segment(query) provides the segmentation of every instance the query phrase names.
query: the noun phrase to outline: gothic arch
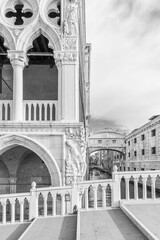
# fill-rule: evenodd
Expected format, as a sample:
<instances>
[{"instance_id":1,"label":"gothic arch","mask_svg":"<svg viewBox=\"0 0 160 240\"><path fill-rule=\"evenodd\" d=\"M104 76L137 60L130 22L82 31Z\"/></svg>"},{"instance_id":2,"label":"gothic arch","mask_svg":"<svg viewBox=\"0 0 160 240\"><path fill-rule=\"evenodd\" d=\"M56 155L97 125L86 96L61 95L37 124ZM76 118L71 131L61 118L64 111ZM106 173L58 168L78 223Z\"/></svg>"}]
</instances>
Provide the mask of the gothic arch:
<instances>
[{"instance_id":1,"label":"gothic arch","mask_svg":"<svg viewBox=\"0 0 160 240\"><path fill-rule=\"evenodd\" d=\"M1 22L0 25L0 34L4 39L4 46L11 50L15 50L15 39L13 35L9 29L5 27Z\"/></svg>"},{"instance_id":2,"label":"gothic arch","mask_svg":"<svg viewBox=\"0 0 160 240\"><path fill-rule=\"evenodd\" d=\"M45 147L28 137L20 135L6 135L1 137L0 138L0 155L7 151L8 150L16 146L22 146L27 148L31 150L37 154L45 163L47 167L50 174L52 186L61 186L62 184L61 176L59 168L55 160L51 154Z\"/></svg>"},{"instance_id":3,"label":"gothic arch","mask_svg":"<svg viewBox=\"0 0 160 240\"><path fill-rule=\"evenodd\" d=\"M27 52L32 46L34 40L41 34L43 34L49 41L49 47L54 50L61 50L62 48L60 39L57 33L54 29L54 28L44 22L43 20L39 19L39 20L36 25L32 25L32 24L21 32L20 36L19 36L17 41L16 50L21 50L25 52Z\"/></svg>"}]
</instances>

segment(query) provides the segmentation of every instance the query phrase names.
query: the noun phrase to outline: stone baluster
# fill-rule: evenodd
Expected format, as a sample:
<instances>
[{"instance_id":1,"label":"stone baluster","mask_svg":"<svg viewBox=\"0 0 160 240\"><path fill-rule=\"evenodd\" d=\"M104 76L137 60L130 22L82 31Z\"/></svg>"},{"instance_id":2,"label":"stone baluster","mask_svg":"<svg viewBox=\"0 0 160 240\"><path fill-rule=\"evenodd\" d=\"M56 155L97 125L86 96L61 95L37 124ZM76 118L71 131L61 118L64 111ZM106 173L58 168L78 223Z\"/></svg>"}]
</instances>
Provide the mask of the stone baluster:
<instances>
[{"instance_id":1,"label":"stone baluster","mask_svg":"<svg viewBox=\"0 0 160 240\"><path fill-rule=\"evenodd\" d=\"M143 199L146 200L147 198L147 190L146 186L147 178L143 177L142 182L143 180Z\"/></svg>"},{"instance_id":2,"label":"stone baluster","mask_svg":"<svg viewBox=\"0 0 160 240\"><path fill-rule=\"evenodd\" d=\"M65 215L65 194L61 194L61 214L64 215Z\"/></svg>"},{"instance_id":3,"label":"stone baluster","mask_svg":"<svg viewBox=\"0 0 160 240\"><path fill-rule=\"evenodd\" d=\"M5 224L6 222L6 202L3 202L2 205L2 223Z\"/></svg>"},{"instance_id":4,"label":"stone baluster","mask_svg":"<svg viewBox=\"0 0 160 240\"><path fill-rule=\"evenodd\" d=\"M155 187L156 177L152 177L151 182L152 195L152 199L155 199L156 197L156 191L155 193L156 188Z\"/></svg>"},{"instance_id":5,"label":"stone baluster","mask_svg":"<svg viewBox=\"0 0 160 240\"><path fill-rule=\"evenodd\" d=\"M88 188L89 187L85 188L85 210L88 210Z\"/></svg>"},{"instance_id":6,"label":"stone baluster","mask_svg":"<svg viewBox=\"0 0 160 240\"><path fill-rule=\"evenodd\" d=\"M47 196L44 196L44 217L47 217Z\"/></svg>"},{"instance_id":7,"label":"stone baluster","mask_svg":"<svg viewBox=\"0 0 160 240\"><path fill-rule=\"evenodd\" d=\"M138 178L134 178L134 199L137 200L138 200Z\"/></svg>"},{"instance_id":8,"label":"stone baluster","mask_svg":"<svg viewBox=\"0 0 160 240\"><path fill-rule=\"evenodd\" d=\"M130 198L130 193L129 190L130 192L129 183L130 179L129 178L125 178L126 194L126 200L129 200Z\"/></svg>"},{"instance_id":9,"label":"stone baluster","mask_svg":"<svg viewBox=\"0 0 160 240\"><path fill-rule=\"evenodd\" d=\"M42 119L42 105L43 104L39 103L39 121L43 120Z\"/></svg>"},{"instance_id":10,"label":"stone baluster","mask_svg":"<svg viewBox=\"0 0 160 240\"><path fill-rule=\"evenodd\" d=\"M11 201L11 223L14 223L15 221L15 199L12 203Z\"/></svg>"},{"instance_id":11,"label":"stone baluster","mask_svg":"<svg viewBox=\"0 0 160 240\"><path fill-rule=\"evenodd\" d=\"M106 186L102 186L102 207L105 208L106 206Z\"/></svg>"},{"instance_id":12,"label":"stone baluster","mask_svg":"<svg viewBox=\"0 0 160 240\"><path fill-rule=\"evenodd\" d=\"M53 195L52 200L52 215L55 216L56 216L56 195Z\"/></svg>"},{"instance_id":13,"label":"stone baluster","mask_svg":"<svg viewBox=\"0 0 160 240\"><path fill-rule=\"evenodd\" d=\"M94 209L97 209L97 187L93 187L94 197Z\"/></svg>"},{"instance_id":14,"label":"stone baluster","mask_svg":"<svg viewBox=\"0 0 160 240\"><path fill-rule=\"evenodd\" d=\"M24 220L24 200L20 201L20 222L23 222Z\"/></svg>"},{"instance_id":15,"label":"stone baluster","mask_svg":"<svg viewBox=\"0 0 160 240\"><path fill-rule=\"evenodd\" d=\"M33 120L36 121L36 114L37 110L36 112L37 106L36 102L33 106L34 106L34 116Z\"/></svg>"}]
</instances>

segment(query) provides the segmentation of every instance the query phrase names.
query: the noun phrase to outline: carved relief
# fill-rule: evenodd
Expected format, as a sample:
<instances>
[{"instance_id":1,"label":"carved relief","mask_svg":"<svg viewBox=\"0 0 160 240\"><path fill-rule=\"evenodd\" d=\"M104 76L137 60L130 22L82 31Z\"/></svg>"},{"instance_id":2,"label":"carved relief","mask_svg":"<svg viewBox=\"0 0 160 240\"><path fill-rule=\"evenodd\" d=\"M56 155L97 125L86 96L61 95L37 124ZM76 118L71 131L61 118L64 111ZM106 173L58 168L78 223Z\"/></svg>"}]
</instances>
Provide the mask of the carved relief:
<instances>
[{"instance_id":1,"label":"carved relief","mask_svg":"<svg viewBox=\"0 0 160 240\"><path fill-rule=\"evenodd\" d=\"M63 40L63 49L66 50L76 50L77 48L77 38L73 38L72 36L72 38L68 37L65 37Z\"/></svg>"},{"instance_id":2,"label":"carved relief","mask_svg":"<svg viewBox=\"0 0 160 240\"><path fill-rule=\"evenodd\" d=\"M78 60L78 53L76 52L54 52L55 63L58 65L59 63L66 64L64 63L68 64L72 64L77 62Z\"/></svg>"},{"instance_id":3,"label":"carved relief","mask_svg":"<svg viewBox=\"0 0 160 240\"><path fill-rule=\"evenodd\" d=\"M85 142L82 138L81 141L77 141L69 140L66 141L66 179L66 184L69 185L73 183L73 182L77 182L82 181L86 171L86 147Z\"/></svg>"}]
</instances>

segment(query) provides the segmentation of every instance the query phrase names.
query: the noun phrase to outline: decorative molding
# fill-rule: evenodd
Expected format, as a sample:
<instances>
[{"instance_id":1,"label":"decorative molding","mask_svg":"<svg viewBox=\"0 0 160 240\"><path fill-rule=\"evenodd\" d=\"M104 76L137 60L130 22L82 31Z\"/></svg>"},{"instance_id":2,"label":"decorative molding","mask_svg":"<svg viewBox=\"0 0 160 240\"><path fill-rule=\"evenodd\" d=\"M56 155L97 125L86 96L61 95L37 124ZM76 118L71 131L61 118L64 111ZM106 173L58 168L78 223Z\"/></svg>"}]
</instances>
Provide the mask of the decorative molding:
<instances>
[{"instance_id":1,"label":"decorative molding","mask_svg":"<svg viewBox=\"0 0 160 240\"><path fill-rule=\"evenodd\" d=\"M76 64L78 61L78 52L67 52L55 51L54 54L55 61L56 65L63 64Z\"/></svg>"},{"instance_id":2,"label":"decorative molding","mask_svg":"<svg viewBox=\"0 0 160 240\"><path fill-rule=\"evenodd\" d=\"M70 37L68 36L67 38L67 36L63 38L63 49L68 51L69 50L75 50L73 51L77 50L77 37Z\"/></svg>"}]
</instances>

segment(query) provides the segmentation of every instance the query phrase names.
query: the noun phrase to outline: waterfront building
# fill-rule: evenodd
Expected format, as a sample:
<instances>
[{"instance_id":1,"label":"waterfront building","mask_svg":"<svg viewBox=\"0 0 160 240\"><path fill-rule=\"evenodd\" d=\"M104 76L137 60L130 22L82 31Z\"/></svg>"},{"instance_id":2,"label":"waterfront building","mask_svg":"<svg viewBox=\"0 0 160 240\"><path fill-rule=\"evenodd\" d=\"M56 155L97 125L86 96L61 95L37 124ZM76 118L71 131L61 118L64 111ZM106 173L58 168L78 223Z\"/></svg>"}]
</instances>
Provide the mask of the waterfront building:
<instances>
[{"instance_id":1,"label":"waterfront building","mask_svg":"<svg viewBox=\"0 0 160 240\"><path fill-rule=\"evenodd\" d=\"M137 129L133 130L130 134L126 136L126 157L125 170L133 171L150 170L159 170L160 168L160 115L155 115L149 119L149 122L142 126Z\"/></svg>"}]
</instances>

